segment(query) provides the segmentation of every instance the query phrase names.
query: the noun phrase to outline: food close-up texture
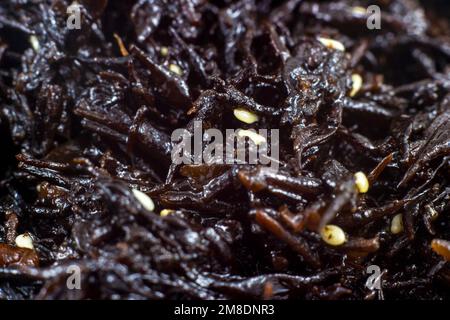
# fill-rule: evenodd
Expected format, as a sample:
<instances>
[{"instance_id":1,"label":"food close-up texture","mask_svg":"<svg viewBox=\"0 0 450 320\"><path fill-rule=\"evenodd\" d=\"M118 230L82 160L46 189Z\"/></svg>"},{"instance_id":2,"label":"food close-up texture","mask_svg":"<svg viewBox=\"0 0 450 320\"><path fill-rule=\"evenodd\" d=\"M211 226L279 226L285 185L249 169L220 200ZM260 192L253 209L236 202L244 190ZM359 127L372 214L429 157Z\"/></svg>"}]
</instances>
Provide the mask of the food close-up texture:
<instances>
[{"instance_id":1,"label":"food close-up texture","mask_svg":"<svg viewBox=\"0 0 450 320\"><path fill-rule=\"evenodd\" d=\"M348 300L450 299L450 3L446 1L392 0L355 1L263 0L78 0L1 0L0 13L0 299L257 299ZM237 130L259 144L261 137L249 129L277 130L275 168L263 163L198 162L174 163L172 133L179 128L193 134L195 123L201 123L204 129Z\"/></svg>"}]
</instances>

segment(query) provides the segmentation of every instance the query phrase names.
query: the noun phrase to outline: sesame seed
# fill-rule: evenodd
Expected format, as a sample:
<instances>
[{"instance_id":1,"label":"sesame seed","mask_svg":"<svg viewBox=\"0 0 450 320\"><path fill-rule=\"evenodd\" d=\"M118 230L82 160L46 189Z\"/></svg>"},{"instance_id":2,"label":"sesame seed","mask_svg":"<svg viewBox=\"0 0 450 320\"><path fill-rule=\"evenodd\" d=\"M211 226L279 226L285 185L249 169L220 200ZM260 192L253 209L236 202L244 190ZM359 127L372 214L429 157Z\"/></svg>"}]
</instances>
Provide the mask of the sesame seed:
<instances>
[{"instance_id":1,"label":"sesame seed","mask_svg":"<svg viewBox=\"0 0 450 320\"><path fill-rule=\"evenodd\" d=\"M362 172L358 172L354 174L355 181L355 185L359 193L366 193L369 189L369 183L366 175Z\"/></svg>"},{"instance_id":2,"label":"sesame seed","mask_svg":"<svg viewBox=\"0 0 450 320\"><path fill-rule=\"evenodd\" d=\"M321 231L320 233L323 241L330 245L334 246L338 246L341 245L346 242L346 237L345 233L339 226L333 225L326 225Z\"/></svg>"},{"instance_id":3,"label":"sesame seed","mask_svg":"<svg viewBox=\"0 0 450 320\"><path fill-rule=\"evenodd\" d=\"M169 49L166 47L161 47L160 50L160 54L164 57L168 56L169 53Z\"/></svg>"},{"instance_id":4,"label":"sesame seed","mask_svg":"<svg viewBox=\"0 0 450 320\"><path fill-rule=\"evenodd\" d=\"M17 247L30 249L33 250L34 248L33 241L30 235L31 234L25 233L24 234L18 235L15 240L15 243Z\"/></svg>"},{"instance_id":5,"label":"sesame seed","mask_svg":"<svg viewBox=\"0 0 450 320\"><path fill-rule=\"evenodd\" d=\"M398 234L402 232L403 230L403 221L402 214L398 214L394 216L391 222L391 225L390 230L392 234Z\"/></svg>"},{"instance_id":6,"label":"sesame seed","mask_svg":"<svg viewBox=\"0 0 450 320\"><path fill-rule=\"evenodd\" d=\"M154 202L153 202L151 198L144 193L136 189L132 189L132 191L135 197L141 204L145 209L149 211L153 211L155 208Z\"/></svg>"},{"instance_id":7,"label":"sesame seed","mask_svg":"<svg viewBox=\"0 0 450 320\"><path fill-rule=\"evenodd\" d=\"M161 209L160 216L163 217L168 216L170 214L174 212L174 210L168 209L163 209L162 211Z\"/></svg>"},{"instance_id":8,"label":"sesame seed","mask_svg":"<svg viewBox=\"0 0 450 320\"><path fill-rule=\"evenodd\" d=\"M29 41L34 51L38 52L40 48L40 44L38 39L35 35L31 35L33 36L30 36Z\"/></svg>"},{"instance_id":9,"label":"sesame seed","mask_svg":"<svg viewBox=\"0 0 450 320\"><path fill-rule=\"evenodd\" d=\"M259 120L258 116L254 113L243 108L235 108L233 112L235 117L242 122L249 124L251 124L258 121Z\"/></svg>"},{"instance_id":10,"label":"sesame seed","mask_svg":"<svg viewBox=\"0 0 450 320\"><path fill-rule=\"evenodd\" d=\"M319 37L318 40L320 42L325 46L328 48L337 50L341 51L345 51L345 49L344 45L340 42L339 41L327 38Z\"/></svg>"},{"instance_id":11,"label":"sesame seed","mask_svg":"<svg viewBox=\"0 0 450 320\"><path fill-rule=\"evenodd\" d=\"M351 78L352 80L352 89L350 93L350 97L354 97L360 90L362 86L363 81L362 77L358 74L352 74Z\"/></svg>"},{"instance_id":12,"label":"sesame seed","mask_svg":"<svg viewBox=\"0 0 450 320\"><path fill-rule=\"evenodd\" d=\"M169 66L169 70L174 73L180 76L183 74L182 70L178 65L174 64L170 64Z\"/></svg>"},{"instance_id":13,"label":"sesame seed","mask_svg":"<svg viewBox=\"0 0 450 320\"><path fill-rule=\"evenodd\" d=\"M244 130L240 129L237 133L239 137L247 137L253 141L256 145L259 145L266 142L266 139L262 136L251 130Z\"/></svg>"}]
</instances>

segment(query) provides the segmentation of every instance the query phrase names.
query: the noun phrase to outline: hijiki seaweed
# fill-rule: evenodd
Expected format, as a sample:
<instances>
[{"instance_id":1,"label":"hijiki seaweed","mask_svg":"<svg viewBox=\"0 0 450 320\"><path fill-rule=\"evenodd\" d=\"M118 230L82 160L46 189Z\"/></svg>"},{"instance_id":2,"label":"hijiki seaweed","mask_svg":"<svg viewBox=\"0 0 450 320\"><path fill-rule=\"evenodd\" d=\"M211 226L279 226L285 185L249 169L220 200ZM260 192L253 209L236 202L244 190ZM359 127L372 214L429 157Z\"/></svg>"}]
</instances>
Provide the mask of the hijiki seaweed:
<instances>
[{"instance_id":1,"label":"hijiki seaweed","mask_svg":"<svg viewBox=\"0 0 450 320\"><path fill-rule=\"evenodd\" d=\"M450 174L450 7L448 1L382 0L369 1L245 0L148 0L128 1L86 0L75 2L60 0L9 0L0 2L0 124L2 157L0 163L0 299L372 299L448 299L450 295ZM279 129L279 171L260 164L173 164L171 134L180 127L192 131L195 121L201 121L205 128L230 129ZM371 4L381 7L381 29L368 29L366 8ZM68 8L76 3L81 11L81 28L67 28ZM67 285L68 269L75 265L81 273L81 288L72 291ZM381 288L373 289L366 285L370 265L380 267Z\"/></svg>"}]
</instances>

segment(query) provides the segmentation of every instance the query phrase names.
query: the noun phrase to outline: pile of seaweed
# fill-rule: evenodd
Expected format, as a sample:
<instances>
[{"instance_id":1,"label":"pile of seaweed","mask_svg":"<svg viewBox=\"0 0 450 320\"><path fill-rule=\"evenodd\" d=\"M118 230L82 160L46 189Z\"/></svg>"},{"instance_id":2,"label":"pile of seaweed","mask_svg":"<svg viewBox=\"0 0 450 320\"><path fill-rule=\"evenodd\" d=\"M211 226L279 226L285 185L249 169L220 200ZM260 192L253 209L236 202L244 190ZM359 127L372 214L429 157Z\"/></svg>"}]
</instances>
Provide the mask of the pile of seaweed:
<instances>
[{"instance_id":1,"label":"pile of seaweed","mask_svg":"<svg viewBox=\"0 0 450 320\"><path fill-rule=\"evenodd\" d=\"M235 0L108 0L9 0L0 2L0 128L1 136L0 187L0 299L228 299L239 298L264 299L448 299L450 295L450 185L450 57L449 6L448 1L385 0L369 1ZM239 164L173 164L171 133L178 128L193 129L194 121L201 121L205 129L278 129L280 133L278 171L263 165ZM381 9L380 28L368 28L368 5L376 5ZM80 270L80 288L68 286L69 270ZM368 270L380 270L378 286L367 286ZM79 10L80 28L67 27L74 8Z\"/></svg>"}]
</instances>

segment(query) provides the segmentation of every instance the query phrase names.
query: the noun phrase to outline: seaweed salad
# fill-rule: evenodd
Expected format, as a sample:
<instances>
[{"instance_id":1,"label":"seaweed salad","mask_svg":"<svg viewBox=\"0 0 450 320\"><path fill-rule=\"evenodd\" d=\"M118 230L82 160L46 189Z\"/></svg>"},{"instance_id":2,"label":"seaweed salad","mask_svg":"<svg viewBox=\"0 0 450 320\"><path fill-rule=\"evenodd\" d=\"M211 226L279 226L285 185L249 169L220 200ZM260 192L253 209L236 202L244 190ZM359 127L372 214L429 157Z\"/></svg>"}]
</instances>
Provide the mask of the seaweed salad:
<instances>
[{"instance_id":1,"label":"seaweed salad","mask_svg":"<svg viewBox=\"0 0 450 320\"><path fill-rule=\"evenodd\" d=\"M0 299L300 299L305 300L450 299L450 5L449 1L387 0L360 1L266 0L9 0L0 2ZM175 164L173 132L180 129L193 134L197 123L222 134L232 128L249 143L267 142L255 129L277 130L276 158L277 170L263 163L187 161Z\"/></svg>"}]
</instances>

